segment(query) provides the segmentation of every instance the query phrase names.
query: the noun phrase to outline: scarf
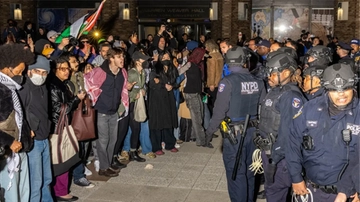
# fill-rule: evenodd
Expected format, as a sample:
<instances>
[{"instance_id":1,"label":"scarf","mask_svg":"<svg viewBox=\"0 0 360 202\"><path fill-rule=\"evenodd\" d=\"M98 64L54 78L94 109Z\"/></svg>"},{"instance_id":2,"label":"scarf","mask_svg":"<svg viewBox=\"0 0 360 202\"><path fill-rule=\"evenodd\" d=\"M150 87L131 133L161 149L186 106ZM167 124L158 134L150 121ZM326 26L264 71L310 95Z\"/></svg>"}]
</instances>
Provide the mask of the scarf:
<instances>
[{"instance_id":1,"label":"scarf","mask_svg":"<svg viewBox=\"0 0 360 202\"><path fill-rule=\"evenodd\" d=\"M92 102L93 106L95 105L102 92L101 87L104 82L106 79L106 72L104 71L99 67L98 67L96 68L95 68L90 72L84 75L85 88ZM127 116L129 111L129 98L128 91L126 87L127 86L128 78L127 72L125 68L121 68L122 73L124 77L124 84L122 89L121 98L121 104L124 108L125 109L124 113L120 114L120 116L119 120L120 120Z\"/></svg>"},{"instance_id":2,"label":"scarf","mask_svg":"<svg viewBox=\"0 0 360 202\"><path fill-rule=\"evenodd\" d=\"M4 74L0 72L0 83L4 84L12 93L13 106L15 111L15 118L19 133L19 139L16 141L21 141L21 132L22 126L23 114L20 101L16 91L17 90L21 89L22 87L11 79L11 78ZM7 167L10 180L7 190L11 188L12 184L12 180L14 176L15 172L19 172L19 168L20 160L19 154L13 152L7 159Z\"/></svg>"}]
</instances>

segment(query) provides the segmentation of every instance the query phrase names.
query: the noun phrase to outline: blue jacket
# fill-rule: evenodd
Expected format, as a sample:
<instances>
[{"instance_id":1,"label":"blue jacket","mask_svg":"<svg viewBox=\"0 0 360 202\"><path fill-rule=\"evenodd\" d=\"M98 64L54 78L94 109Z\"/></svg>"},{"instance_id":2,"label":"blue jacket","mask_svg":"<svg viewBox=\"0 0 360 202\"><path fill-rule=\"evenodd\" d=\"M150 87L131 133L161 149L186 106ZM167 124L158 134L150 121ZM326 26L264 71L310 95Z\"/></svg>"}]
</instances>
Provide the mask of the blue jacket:
<instances>
[{"instance_id":1,"label":"blue jacket","mask_svg":"<svg viewBox=\"0 0 360 202\"><path fill-rule=\"evenodd\" d=\"M314 93L313 94L305 93L305 98L306 96L307 100L311 100L316 98L317 97L321 96L325 93L325 89L322 87L320 88Z\"/></svg>"},{"instance_id":2,"label":"blue jacket","mask_svg":"<svg viewBox=\"0 0 360 202\"><path fill-rule=\"evenodd\" d=\"M358 105L358 99L354 98L353 102L344 110L341 113L334 116L330 116L329 111L329 98L327 93L322 96L309 101L304 106L294 117L293 124L291 128L289 140L286 155L288 167L293 183L298 183L303 181L302 168L305 168L306 177L314 183L324 186L329 185L336 185L338 181L338 177L347 160L347 148L345 143L342 138L342 131L345 129L350 129L352 133L352 140L349 145L350 150L349 154L350 160L350 165L346 168L351 170L355 161L351 158L357 158L357 153L358 135L360 131L360 108ZM312 136L314 148L311 150L305 150L302 144L305 135Z\"/></svg>"},{"instance_id":3,"label":"blue jacket","mask_svg":"<svg viewBox=\"0 0 360 202\"><path fill-rule=\"evenodd\" d=\"M277 131L278 131L276 142L274 144L272 149L272 153L271 157L274 163L276 164L285 158L285 148L287 144L290 131L289 125L291 125L292 119L293 117L303 105L307 101L303 95L300 90L289 90L282 94L283 89L281 89L286 87L285 86L281 87L276 87L271 89L268 93L265 98L262 102L261 113L262 114L264 110L264 106L274 105L276 111L280 113L280 124ZM296 83L288 83L289 87L298 88ZM282 95L278 100L271 100L270 97L276 97ZM265 137L268 135L263 133L267 131L260 131L260 134ZM260 124L265 120L260 117Z\"/></svg>"},{"instance_id":4,"label":"blue jacket","mask_svg":"<svg viewBox=\"0 0 360 202\"><path fill-rule=\"evenodd\" d=\"M266 91L262 81L255 78L246 68L238 67L232 67L230 75L226 76L220 81L216 100L214 109L213 110L213 115L211 119L210 124L206 132L209 136L216 132L222 120L227 116L234 122L239 122L244 120L247 114L251 115L251 118L256 118L257 114L258 104L263 97L265 97Z\"/></svg>"}]
</instances>

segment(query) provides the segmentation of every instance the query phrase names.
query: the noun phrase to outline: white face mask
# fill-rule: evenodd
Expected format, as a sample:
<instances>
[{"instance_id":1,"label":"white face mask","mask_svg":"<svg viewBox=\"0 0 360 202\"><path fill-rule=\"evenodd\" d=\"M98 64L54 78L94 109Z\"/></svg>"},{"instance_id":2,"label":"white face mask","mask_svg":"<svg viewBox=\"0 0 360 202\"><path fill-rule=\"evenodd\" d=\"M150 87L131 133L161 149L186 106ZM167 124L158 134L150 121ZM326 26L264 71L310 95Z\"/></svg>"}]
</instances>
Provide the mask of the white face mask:
<instances>
[{"instance_id":1,"label":"white face mask","mask_svg":"<svg viewBox=\"0 0 360 202\"><path fill-rule=\"evenodd\" d=\"M40 86L45 83L47 76L42 76L38 74L32 74L32 77L30 79L33 83L35 85Z\"/></svg>"}]
</instances>

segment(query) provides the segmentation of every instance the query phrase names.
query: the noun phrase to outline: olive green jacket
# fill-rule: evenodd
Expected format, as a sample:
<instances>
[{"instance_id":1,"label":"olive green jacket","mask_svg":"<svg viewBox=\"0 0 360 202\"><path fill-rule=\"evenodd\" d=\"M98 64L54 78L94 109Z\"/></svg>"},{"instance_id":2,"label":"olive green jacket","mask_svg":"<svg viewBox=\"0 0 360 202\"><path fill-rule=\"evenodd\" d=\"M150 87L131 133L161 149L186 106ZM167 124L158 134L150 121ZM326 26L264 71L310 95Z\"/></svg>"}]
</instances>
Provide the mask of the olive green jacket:
<instances>
[{"instance_id":1,"label":"olive green jacket","mask_svg":"<svg viewBox=\"0 0 360 202\"><path fill-rule=\"evenodd\" d=\"M145 72L143 69L140 74L136 69L137 68L133 68L128 71L128 82L131 83L136 82L136 83L133 87L129 92L130 103L136 101L137 94L139 93L141 89L144 89L145 82L146 82Z\"/></svg>"}]
</instances>

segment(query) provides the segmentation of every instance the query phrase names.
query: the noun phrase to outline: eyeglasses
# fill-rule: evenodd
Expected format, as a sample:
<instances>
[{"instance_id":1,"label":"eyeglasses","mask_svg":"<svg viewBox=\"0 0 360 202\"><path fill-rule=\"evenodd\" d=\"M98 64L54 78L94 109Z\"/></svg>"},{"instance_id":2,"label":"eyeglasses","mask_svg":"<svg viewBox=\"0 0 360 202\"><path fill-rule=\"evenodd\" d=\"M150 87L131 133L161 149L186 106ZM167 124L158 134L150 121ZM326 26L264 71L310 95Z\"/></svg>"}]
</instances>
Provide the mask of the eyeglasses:
<instances>
[{"instance_id":1,"label":"eyeglasses","mask_svg":"<svg viewBox=\"0 0 360 202\"><path fill-rule=\"evenodd\" d=\"M61 68L56 68L63 72L70 71L71 69L72 68L59 67Z\"/></svg>"},{"instance_id":2,"label":"eyeglasses","mask_svg":"<svg viewBox=\"0 0 360 202\"><path fill-rule=\"evenodd\" d=\"M89 45L89 41L81 41L83 44L88 43Z\"/></svg>"}]
</instances>

